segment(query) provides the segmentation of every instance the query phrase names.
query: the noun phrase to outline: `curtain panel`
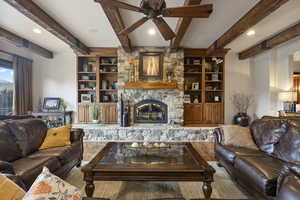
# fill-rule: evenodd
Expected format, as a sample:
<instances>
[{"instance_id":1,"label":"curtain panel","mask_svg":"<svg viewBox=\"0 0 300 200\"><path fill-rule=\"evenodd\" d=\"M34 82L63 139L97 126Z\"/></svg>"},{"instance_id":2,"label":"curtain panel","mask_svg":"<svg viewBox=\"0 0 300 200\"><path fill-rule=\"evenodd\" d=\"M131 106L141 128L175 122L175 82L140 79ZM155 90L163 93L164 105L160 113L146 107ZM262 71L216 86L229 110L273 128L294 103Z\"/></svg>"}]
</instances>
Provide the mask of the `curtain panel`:
<instances>
[{"instance_id":1,"label":"curtain panel","mask_svg":"<svg viewBox=\"0 0 300 200\"><path fill-rule=\"evenodd\" d=\"M32 111L32 60L17 56L14 56L13 62L14 76L15 85L14 90L14 104L13 106L15 115L22 115L26 114L30 111Z\"/></svg>"}]
</instances>

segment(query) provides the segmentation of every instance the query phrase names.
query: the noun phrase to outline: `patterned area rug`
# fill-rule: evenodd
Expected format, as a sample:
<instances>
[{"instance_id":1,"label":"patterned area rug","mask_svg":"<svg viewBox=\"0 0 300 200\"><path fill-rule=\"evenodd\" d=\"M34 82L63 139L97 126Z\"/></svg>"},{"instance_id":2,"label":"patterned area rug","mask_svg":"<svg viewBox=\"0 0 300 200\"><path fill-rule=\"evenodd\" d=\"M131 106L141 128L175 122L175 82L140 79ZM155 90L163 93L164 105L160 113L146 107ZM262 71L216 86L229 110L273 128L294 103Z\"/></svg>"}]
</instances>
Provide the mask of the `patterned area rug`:
<instances>
[{"instance_id":1,"label":"patterned area rug","mask_svg":"<svg viewBox=\"0 0 300 200\"><path fill-rule=\"evenodd\" d=\"M147 200L163 198L183 198L188 199L203 198L202 187L202 183L190 182L109 182L95 181L95 188L94 197L108 198L112 200ZM225 199L249 199L246 194L243 193L231 180L224 168L221 168L217 166L216 162L210 162L211 165L216 169L216 173L214 177L216 181L212 184L213 190L212 198ZM84 194L86 193L84 191L85 183L83 180L83 175L79 168L74 168L67 179L68 182L76 186L81 189Z\"/></svg>"}]
</instances>

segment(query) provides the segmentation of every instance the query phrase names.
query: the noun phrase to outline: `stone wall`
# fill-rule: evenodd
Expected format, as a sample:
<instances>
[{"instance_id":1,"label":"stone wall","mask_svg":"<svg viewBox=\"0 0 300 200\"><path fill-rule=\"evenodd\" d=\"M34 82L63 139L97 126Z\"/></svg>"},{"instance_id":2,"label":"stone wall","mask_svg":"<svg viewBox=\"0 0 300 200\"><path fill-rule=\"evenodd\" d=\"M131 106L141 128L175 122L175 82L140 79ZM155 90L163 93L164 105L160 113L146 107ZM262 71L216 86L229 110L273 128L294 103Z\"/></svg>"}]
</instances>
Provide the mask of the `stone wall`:
<instances>
[{"instance_id":1,"label":"stone wall","mask_svg":"<svg viewBox=\"0 0 300 200\"><path fill-rule=\"evenodd\" d=\"M183 100L184 92L183 94L184 84L184 54L183 50L179 50L175 52L171 52L170 48L150 47L139 47L141 48L136 48L130 53L125 52L122 48L119 48L118 53L118 72L119 70L118 76L119 88L118 92L119 98L123 93L123 99L129 101L131 111L133 110L133 106L137 103L142 100L148 99L152 99L160 101L168 105L168 119L169 123L172 120L178 123L183 124ZM130 79L130 73L131 67L129 63L132 60L139 60L139 54L142 52L163 52L164 56L163 69L163 81L167 81L166 73L169 69L173 69L174 75L173 81L176 81L178 88L176 89L144 90L140 89L124 89L125 82L128 82ZM131 112L130 120L133 124L133 112ZM120 115L120 105L118 105L118 112Z\"/></svg>"}]
</instances>

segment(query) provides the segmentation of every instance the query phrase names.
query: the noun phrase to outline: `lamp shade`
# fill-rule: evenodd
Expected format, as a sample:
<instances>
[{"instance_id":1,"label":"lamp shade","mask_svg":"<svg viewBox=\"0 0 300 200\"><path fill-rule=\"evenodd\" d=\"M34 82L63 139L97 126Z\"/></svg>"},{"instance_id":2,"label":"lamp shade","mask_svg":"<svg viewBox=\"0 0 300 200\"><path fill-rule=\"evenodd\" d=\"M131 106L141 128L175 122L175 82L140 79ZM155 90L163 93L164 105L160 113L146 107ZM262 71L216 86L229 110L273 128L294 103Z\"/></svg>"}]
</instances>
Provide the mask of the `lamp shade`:
<instances>
[{"instance_id":1,"label":"lamp shade","mask_svg":"<svg viewBox=\"0 0 300 200\"><path fill-rule=\"evenodd\" d=\"M292 91L287 91L279 93L279 100L285 102L293 102L297 101L297 93Z\"/></svg>"}]
</instances>

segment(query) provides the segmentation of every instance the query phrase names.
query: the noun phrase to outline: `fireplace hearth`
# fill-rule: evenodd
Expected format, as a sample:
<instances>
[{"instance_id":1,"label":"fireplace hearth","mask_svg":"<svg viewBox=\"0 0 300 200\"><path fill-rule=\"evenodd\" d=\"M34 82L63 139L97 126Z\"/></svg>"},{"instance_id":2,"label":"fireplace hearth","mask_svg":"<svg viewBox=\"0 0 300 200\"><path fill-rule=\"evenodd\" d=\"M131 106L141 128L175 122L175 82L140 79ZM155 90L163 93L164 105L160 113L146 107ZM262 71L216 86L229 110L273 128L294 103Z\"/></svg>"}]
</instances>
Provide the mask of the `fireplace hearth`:
<instances>
[{"instance_id":1,"label":"fireplace hearth","mask_svg":"<svg viewBox=\"0 0 300 200\"><path fill-rule=\"evenodd\" d=\"M162 102L160 101L149 99L145 100L143 100L134 105L134 122L137 123L167 123L168 121L168 106Z\"/></svg>"}]
</instances>

